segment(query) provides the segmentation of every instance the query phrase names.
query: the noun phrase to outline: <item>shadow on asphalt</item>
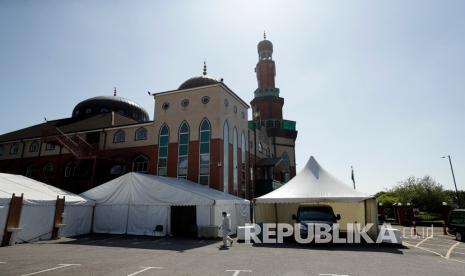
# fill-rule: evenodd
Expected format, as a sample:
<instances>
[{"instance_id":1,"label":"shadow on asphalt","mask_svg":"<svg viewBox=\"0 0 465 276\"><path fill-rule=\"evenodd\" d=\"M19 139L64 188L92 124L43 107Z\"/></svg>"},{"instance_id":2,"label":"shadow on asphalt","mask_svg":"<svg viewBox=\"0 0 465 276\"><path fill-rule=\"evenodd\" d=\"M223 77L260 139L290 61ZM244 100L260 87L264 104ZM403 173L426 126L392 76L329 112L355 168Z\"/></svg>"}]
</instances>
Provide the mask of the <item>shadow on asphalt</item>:
<instances>
[{"instance_id":1,"label":"shadow on asphalt","mask_svg":"<svg viewBox=\"0 0 465 276\"><path fill-rule=\"evenodd\" d=\"M79 245L90 246L113 247L123 248L157 250L166 250L182 252L185 251L210 245L218 242L218 240L204 240L188 238L168 237L152 237L146 236L124 235L100 234L92 234L88 235L84 235L75 237L71 239L57 241L58 244Z\"/></svg>"},{"instance_id":2,"label":"shadow on asphalt","mask_svg":"<svg viewBox=\"0 0 465 276\"><path fill-rule=\"evenodd\" d=\"M334 251L343 251L366 252L375 252L397 254L403 254L402 249L407 249L409 248L402 245L388 244L369 244L365 243L357 244L335 244L331 243L325 244L300 244L296 242L292 241L288 241L280 244L253 244L253 248L285 248L305 250L311 250Z\"/></svg>"}]
</instances>

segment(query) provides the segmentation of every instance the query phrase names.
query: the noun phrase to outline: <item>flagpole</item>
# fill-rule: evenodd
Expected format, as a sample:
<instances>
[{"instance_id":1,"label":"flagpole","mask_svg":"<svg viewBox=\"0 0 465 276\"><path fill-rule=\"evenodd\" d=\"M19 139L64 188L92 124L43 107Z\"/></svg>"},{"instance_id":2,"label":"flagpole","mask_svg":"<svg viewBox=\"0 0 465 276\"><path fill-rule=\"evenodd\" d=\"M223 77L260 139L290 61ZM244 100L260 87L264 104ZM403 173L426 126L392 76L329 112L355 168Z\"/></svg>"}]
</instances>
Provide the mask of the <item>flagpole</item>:
<instances>
[{"instance_id":1,"label":"flagpole","mask_svg":"<svg viewBox=\"0 0 465 276\"><path fill-rule=\"evenodd\" d=\"M353 187L355 191L356 188L355 179L353 166L351 166L351 178L353 182Z\"/></svg>"}]
</instances>

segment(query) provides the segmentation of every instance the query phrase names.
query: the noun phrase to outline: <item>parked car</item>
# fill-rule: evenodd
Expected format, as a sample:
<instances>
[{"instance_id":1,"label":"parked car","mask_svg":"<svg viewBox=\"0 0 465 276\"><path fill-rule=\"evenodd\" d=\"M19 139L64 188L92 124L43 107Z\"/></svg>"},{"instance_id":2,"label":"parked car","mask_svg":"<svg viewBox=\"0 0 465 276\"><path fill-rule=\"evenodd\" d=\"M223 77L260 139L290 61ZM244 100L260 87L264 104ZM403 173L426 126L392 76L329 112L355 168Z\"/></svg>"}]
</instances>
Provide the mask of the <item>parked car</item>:
<instances>
[{"instance_id":1,"label":"parked car","mask_svg":"<svg viewBox=\"0 0 465 276\"><path fill-rule=\"evenodd\" d=\"M299 223L300 223L300 234L302 238L306 238L308 234L307 224L326 224L332 227L341 217L339 214L335 215L333 210L331 206L327 205L317 204L301 204L298 208L297 214L292 215L292 219ZM325 238L324 236L320 238ZM331 234L332 230L331 228Z\"/></svg>"},{"instance_id":2,"label":"parked car","mask_svg":"<svg viewBox=\"0 0 465 276\"><path fill-rule=\"evenodd\" d=\"M458 241L465 241L465 209L455 209L450 212L449 216L448 225L447 224L448 229L448 233L455 236Z\"/></svg>"}]
</instances>

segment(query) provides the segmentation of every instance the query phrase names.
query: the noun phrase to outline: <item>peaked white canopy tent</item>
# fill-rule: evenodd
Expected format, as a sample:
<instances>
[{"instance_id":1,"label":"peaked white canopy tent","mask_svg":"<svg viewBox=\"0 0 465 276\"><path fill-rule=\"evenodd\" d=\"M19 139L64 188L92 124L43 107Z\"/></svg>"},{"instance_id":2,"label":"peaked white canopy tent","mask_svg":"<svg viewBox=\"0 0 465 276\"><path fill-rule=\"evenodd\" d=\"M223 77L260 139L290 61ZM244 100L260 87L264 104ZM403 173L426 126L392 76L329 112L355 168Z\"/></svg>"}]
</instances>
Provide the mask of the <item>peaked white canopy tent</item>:
<instances>
[{"instance_id":1,"label":"peaked white canopy tent","mask_svg":"<svg viewBox=\"0 0 465 276\"><path fill-rule=\"evenodd\" d=\"M171 233L171 206L195 206L197 227L216 226L220 225L222 212L225 211L231 214L231 228L235 230L238 225L243 225L250 221L250 201L186 180L131 172L80 194L85 197L96 201L94 216L94 232L103 233L146 235L155 235L154 231L157 225L163 225L163 235Z\"/></svg>"},{"instance_id":2,"label":"peaked white canopy tent","mask_svg":"<svg viewBox=\"0 0 465 276\"><path fill-rule=\"evenodd\" d=\"M11 174L0 173L0 241L3 236L5 225L7 220L10 202L13 194L20 196L23 194L19 228L21 229L16 236L16 242L27 242L37 240L50 239L54 223L55 211L57 196L61 198L65 196L65 205L63 222L66 226L61 229L60 236L71 236L89 233L91 226L93 202L80 196L24 176Z\"/></svg>"},{"instance_id":3,"label":"peaked white canopy tent","mask_svg":"<svg viewBox=\"0 0 465 276\"><path fill-rule=\"evenodd\" d=\"M313 156L311 156L305 167L292 179L281 187L267 194L255 199L255 218L256 222L270 223L282 222L280 223L296 223L292 219L292 214L296 214L299 204L306 203L326 204L332 206L335 213L341 215L341 229L345 230L346 223L360 223L363 225L370 222L377 223L377 206L376 201L373 197L358 191L333 176L323 168L319 164Z\"/></svg>"}]
</instances>

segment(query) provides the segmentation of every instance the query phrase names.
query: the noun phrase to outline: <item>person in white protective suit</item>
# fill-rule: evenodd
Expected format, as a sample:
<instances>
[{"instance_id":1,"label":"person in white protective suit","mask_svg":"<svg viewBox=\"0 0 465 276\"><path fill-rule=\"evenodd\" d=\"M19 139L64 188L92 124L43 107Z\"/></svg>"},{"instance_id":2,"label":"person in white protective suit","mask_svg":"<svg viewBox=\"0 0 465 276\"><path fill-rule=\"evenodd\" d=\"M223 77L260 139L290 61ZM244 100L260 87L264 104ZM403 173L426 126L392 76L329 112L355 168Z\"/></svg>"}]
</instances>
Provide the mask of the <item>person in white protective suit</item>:
<instances>
[{"instance_id":1,"label":"person in white protective suit","mask_svg":"<svg viewBox=\"0 0 465 276\"><path fill-rule=\"evenodd\" d=\"M231 224L230 215L225 212L222 212L223 219L220 228L222 232L223 242L223 246L226 247L227 245L227 241L229 241L231 246L232 246L234 240L230 237L229 238L229 234L231 231Z\"/></svg>"}]
</instances>

